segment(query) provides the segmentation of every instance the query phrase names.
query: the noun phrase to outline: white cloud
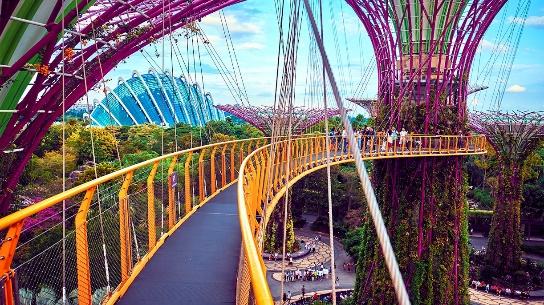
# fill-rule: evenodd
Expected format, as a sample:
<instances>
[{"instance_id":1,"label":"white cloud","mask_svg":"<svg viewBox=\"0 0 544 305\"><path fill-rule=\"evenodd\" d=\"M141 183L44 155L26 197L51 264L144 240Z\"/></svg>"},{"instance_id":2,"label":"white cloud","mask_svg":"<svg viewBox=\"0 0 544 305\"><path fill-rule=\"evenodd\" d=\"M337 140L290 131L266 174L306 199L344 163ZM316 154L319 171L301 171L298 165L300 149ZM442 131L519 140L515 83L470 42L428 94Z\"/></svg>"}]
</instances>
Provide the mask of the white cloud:
<instances>
[{"instance_id":1,"label":"white cloud","mask_svg":"<svg viewBox=\"0 0 544 305\"><path fill-rule=\"evenodd\" d=\"M509 46L505 44L498 44L488 40L484 39L480 42L479 47L479 49L482 50L486 50L500 52L506 52L509 50Z\"/></svg>"},{"instance_id":2,"label":"white cloud","mask_svg":"<svg viewBox=\"0 0 544 305\"><path fill-rule=\"evenodd\" d=\"M261 25L256 23L250 22L243 22L239 20L233 15L229 15L225 14L226 22L231 33L242 33L261 34L263 31ZM202 23L205 25L214 26L222 26L222 19L219 14L220 13L216 13L207 16L202 19Z\"/></svg>"},{"instance_id":3,"label":"white cloud","mask_svg":"<svg viewBox=\"0 0 544 305\"><path fill-rule=\"evenodd\" d=\"M260 50L265 48L265 45L262 44L257 42L246 42L237 45L236 48L239 49L243 50L244 49L249 50L253 49L254 50Z\"/></svg>"},{"instance_id":4,"label":"white cloud","mask_svg":"<svg viewBox=\"0 0 544 305\"><path fill-rule=\"evenodd\" d=\"M521 93L526 91L526 88L520 85L516 84L513 85L506 89L506 92L513 93Z\"/></svg>"},{"instance_id":5,"label":"white cloud","mask_svg":"<svg viewBox=\"0 0 544 305\"><path fill-rule=\"evenodd\" d=\"M530 16L526 18L518 17L509 17L509 21L512 23L520 24L524 24L528 26L534 26L539 27L544 26L544 16Z\"/></svg>"}]
</instances>

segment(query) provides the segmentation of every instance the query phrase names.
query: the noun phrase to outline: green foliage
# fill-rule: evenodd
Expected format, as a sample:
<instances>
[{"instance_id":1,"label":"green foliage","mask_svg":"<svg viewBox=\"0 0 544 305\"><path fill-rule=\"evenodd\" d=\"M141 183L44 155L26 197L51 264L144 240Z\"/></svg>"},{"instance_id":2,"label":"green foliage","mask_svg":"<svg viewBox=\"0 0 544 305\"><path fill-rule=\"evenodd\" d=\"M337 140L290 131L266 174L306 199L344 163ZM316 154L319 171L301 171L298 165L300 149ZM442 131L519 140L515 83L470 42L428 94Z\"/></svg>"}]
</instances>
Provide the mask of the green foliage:
<instances>
[{"instance_id":1,"label":"green foliage","mask_svg":"<svg viewBox=\"0 0 544 305\"><path fill-rule=\"evenodd\" d=\"M122 161L123 166L126 167L146 161L160 156L157 152L151 151L141 151L143 152L128 154L124 155Z\"/></svg>"},{"instance_id":2,"label":"green foliage","mask_svg":"<svg viewBox=\"0 0 544 305\"><path fill-rule=\"evenodd\" d=\"M79 185L89 181L93 180L97 177L103 176L113 172L119 169L117 165L113 163L109 162L103 162L96 165L96 176L95 173L95 168L92 166L85 167L83 171L78 177L74 185Z\"/></svg>"},{"instance_id":3,"label":"green foliage","mask_svg":"<svg viewBox=\"0 0 544 305\"><path fill-rule=\"evenodd\" d=\"M93 143L94 145L94 154L97 162L103 162L115 160L117 156L117 148L118 142L114 130L105 128L93 127L85 127L77 130L71 134L67 141L67 145L76 153L77 159L77 164L83 164L88 161L93 161Z\"/></svg>"},{"instance_id":4,"label":"green foliage","mask_svg":"<svg viewBox=\"0 0 544 305\"><path fill-rule=\"evenodd\" d=\"M491 210L468 210L468 216L471 217L490 217L493 215L493 211Z\"/></svg>"},{"instance_id":5,"label":"green foliage","mask_svg":"<svg viewBox=\"0 0 544 305\"><path fill-rule=\"evenodd\" d=\"M360 252L364 237L366 233L366 227L360 227L353 230L348 231L342 241L344 248L349 255L356 261L358 261Z\"/></svg>"},{"instance_id":6,"label":"green foliage","mask_svg":"<svg viewBox=\"0 0 544 305\"><path fill-rule=\"evenodd\" d=\"M470 198L472 198L479 203L479 207L483 209L492 209L493 207L493 199L489 190L487 189L479 188L475 188L466 195Z\"/></svg>"},{"instance_id":7,"label":"green foliage","mask_svg":"<svg viewBox=\"0 0 544 305\"><path fill-rule=\"evenodd\" d=\"M56 151L48 151L44 153L42 159L34 154L27 168L27 174L30 180L30 182L40 184L46 184L57 179L62 176L63 168L63 160L65 163L66 172L74 171L75 167L76 156L71 152L67 151L64 160L63 158L62 152Z\"/></svg>"}]
</instances>

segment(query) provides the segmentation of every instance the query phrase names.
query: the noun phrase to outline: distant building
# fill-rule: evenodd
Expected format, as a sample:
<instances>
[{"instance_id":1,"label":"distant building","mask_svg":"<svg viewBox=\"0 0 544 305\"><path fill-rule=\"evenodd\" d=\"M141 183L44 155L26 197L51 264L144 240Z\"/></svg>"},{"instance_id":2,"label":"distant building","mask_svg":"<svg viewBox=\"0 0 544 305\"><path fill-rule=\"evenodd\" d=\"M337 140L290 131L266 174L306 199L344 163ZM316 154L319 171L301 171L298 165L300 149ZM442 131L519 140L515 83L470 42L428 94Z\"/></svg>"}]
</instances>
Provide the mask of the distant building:
<instances>
[{"instance_id":1,"label":"distant building","mask_svg":"<svg viewBox=\"0 0 544 305\"><path fill-rule=\"evenodd\" d=\"M100 102L96 103L90 117L93 125L102 126L126 126L150 123L161 125L172 126L177 123L183 123L195 126L201 126L211 120L221 120L225 118L224 113L214 107L212 98L209 93L203 93L198 84L190 84L182 77L174 77L167 72L159 74L150 69L149 73L141 75L135 70L130 79L126 80L119 78L118 86L114 90L107 89L107 96Z\"/></svg>"}]
</instances>

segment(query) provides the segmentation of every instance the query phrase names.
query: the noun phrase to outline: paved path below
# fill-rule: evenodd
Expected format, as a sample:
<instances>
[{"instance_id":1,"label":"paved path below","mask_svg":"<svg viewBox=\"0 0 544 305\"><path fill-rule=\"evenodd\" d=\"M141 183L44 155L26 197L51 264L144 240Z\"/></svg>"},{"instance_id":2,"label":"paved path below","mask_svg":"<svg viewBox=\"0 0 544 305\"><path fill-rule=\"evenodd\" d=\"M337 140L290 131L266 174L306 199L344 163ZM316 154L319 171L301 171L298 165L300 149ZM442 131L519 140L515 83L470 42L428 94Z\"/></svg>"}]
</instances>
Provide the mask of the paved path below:
<instances>
[{"instance_id":1,"label":"paved path below","mask_svg":"<svg viewBox=\"0 0 544 305\"><path fill-rule=\"evenodd\" d=\"M316 252L324 252L312 254L294 262L302 267L307 265L305 261L313 263L315 259L320 258L319 262L323 262L326 268L330 268L329 236L324 234L313 232L309 227L316 217L312 215L303 215L307 222L304 228L296 230L295 235L299 238L298 236L315 237L318 233L321 237L321 243L324 246L320 246ZM336 272L339 279L337 288L353 288L355 283L355 273L345 271L342 267L344 262L352 261L348 254L344 251L343 246L337 239L334 245L335 250ZM315 281L305 281L285 282L284 292L291 291L292 295L296 295L301 294L302 285L304 285L306 293L324 290L331 290L331 279L324 279ZM267 276L268 282L273 296L275 300L280 299L281 291L281 282L273 278L275 271L268 271ZM281 278L279 275L275 278Z\"/></svg>"},{"instance_id":2,"label":"paved path below","mask_svg":"<svg viewBox=\"0 0 544 305\"><path fill-rule=\"evenodd\" d=\"M495 295L472 289L469 289L469 292L471 301L471 305L544 305L544 301L535 300L529 301L508 298L502 297Z\"/></svg>"},{"instance_id":3,"label":"paved path below","mask_svg":"<svg viewBox=\"0 0 544 305\"><path fill-rule=\"evenodd\" d=\"M236 184L220 193L209 202L202 207L191 217L171 236L164 243L117 304L125 305L222 305L235 303L236 276L237 272L241 242L241 237L236 200Z\"/></svg>"}]
</instances>

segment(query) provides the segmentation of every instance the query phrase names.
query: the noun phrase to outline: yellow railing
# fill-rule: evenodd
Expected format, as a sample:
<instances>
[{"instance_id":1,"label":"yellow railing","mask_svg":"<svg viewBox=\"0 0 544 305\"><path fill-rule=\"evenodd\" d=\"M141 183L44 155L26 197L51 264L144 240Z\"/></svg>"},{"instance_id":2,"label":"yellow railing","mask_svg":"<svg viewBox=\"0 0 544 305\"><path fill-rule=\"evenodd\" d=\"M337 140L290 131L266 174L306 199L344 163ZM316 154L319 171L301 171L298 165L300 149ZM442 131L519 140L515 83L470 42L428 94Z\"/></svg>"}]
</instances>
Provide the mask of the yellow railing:
<instances>
[{"instance_id":1,"label":"yellow railing","mask_svg":"<svg viewBox=\"0 0 544 305\"><path fill-rule=\"evenodd\" d=\"M126 291L137 275L169 236L200 206L221 190L234 182L236 178L236 171L247 154L257 148L267 143L268 139L261 138L225 142L189 149L155 158L120 170L83 184L6 216L0 220L0 230L4 233L0 250L0 271L3 283L4 304L20 304L15 298L24 301L39 298L54 300L62 298L63 285L69 299L81 305L102 304L114 304ZM63 204L65 213L65 239L62 233L62 218Z\"/></svg>"},{"instance_id":2,"label":"yellow railing","mask_svg":"<svg viewBox=\"0 0 544 305\"><path fill-rule=\"evenodd\" d=\"M266 224L276 204L290 186L306 175L327 166L325 136L311 137L280 141L261 147L250 154L241 164L238 180L238 199L239 215L242 237L242 247L237 280L237 304L273 305L273 301L266 277L266 269L262 257L263 241ZM468 136L439 136L411 135L389 142L385 136L364 136L359 139L359 147L365 160L396 158L474 155L473 154L486 154L486 140L484 135ZM353 161L346 139L334 137L331 141L331 164L339 164Z\"/></svg>"}]
</instances>

